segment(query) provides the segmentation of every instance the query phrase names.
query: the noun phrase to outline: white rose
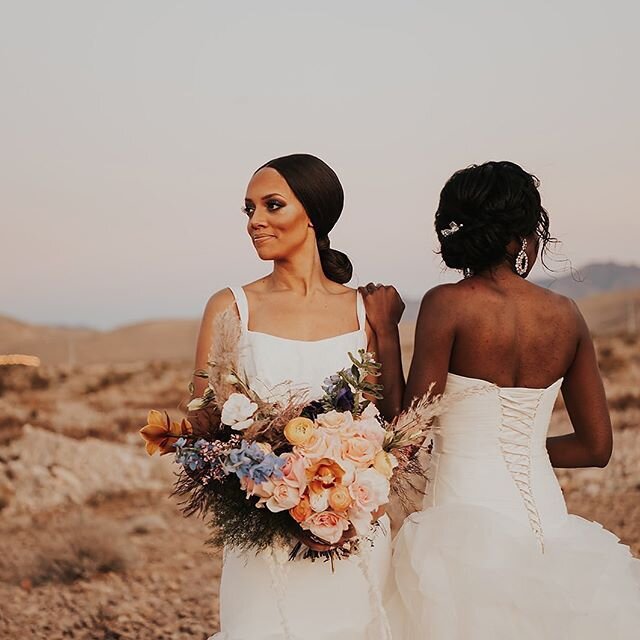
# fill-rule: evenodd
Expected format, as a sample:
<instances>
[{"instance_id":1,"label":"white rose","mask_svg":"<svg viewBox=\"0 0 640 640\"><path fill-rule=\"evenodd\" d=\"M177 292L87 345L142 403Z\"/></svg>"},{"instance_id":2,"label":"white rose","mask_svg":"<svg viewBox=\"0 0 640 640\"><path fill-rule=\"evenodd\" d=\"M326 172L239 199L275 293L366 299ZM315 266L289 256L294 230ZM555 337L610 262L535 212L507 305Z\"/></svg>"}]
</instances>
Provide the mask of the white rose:
<instances>
[{"instance_id":1,"label":"white rose","mask_svg":"<svg viewBox=\"0 0 640 640\"><path fill-rule=\"evenodd\" d=\"M309 491L309 499L310 505L313 511L317 512L321 512L328 509L329 503L329 497L330 493L329 489L325 489L319 492L313 491Z\"/></svg>"},{"instance_id":2,"label":"white rose","mask_svg":"<svg viewBox=\"0 0 640 640\"><path fill-rule=\"evenodd\" d=\"M354 501L354 508L363 510L368 512L372 512L382 505L387 503L389 499L390 485L389 480L373 468L358 470L354 481L349 487L350 493Z\"/></svg>"},{"instance_id":3,"label":"white rose","mask_svg":"<svg viewBox=\"0 0 640 640\"><path fill-rule=\"evenodd\" d=\"M369 403L366 408L362 411L361 416L363 418L374 418L380 415L379 411L374 403Z\"/></svg>"},{"instance_id":4,"label":"white rose","mask_svg":"<svg viewBox=\"0 0 640 640\"><path fill-rule=\"evenodd\" d=\"M251 401L247 396L239 393L232 393L223 406L221 418L222 423L230 427L235 430L243 430L249 427L253 422L253 417L258 407L256 403Z\"/></svg>"}]
</instances>

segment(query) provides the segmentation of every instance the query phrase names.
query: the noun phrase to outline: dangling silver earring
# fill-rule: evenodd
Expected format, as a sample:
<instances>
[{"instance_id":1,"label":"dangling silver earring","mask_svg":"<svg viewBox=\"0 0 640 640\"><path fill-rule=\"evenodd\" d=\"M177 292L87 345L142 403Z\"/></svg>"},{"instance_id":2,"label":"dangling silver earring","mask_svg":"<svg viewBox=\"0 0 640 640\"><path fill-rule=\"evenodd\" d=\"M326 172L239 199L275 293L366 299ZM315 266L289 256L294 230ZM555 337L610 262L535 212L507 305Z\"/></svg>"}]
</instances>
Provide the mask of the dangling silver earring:
<instances>
[{"instance_id":1,"label":"dangling silver earring","mask_svg":"<svg viewBox=\"0 0 640 640\"><path fill-rule=\"evenodd\" d=\"M466 267L463 270L463 275L464 279L467 279L473 276L473 273L471 269L472 268Z\"/></svg>"},{"instance_id":2,"label":"dangling silver earring","mask_svg":"<svg viewBox=\"0 0 640 640\"><path fill-rule=\"evenodd\" d=\"M528 256L526 252L527 244L526 237L522 241L522 245L521 249L517 255L515 261L515 270L518 275L523 276L525 275L528 269L529 263Z\"/></svg>"}]
</instances>

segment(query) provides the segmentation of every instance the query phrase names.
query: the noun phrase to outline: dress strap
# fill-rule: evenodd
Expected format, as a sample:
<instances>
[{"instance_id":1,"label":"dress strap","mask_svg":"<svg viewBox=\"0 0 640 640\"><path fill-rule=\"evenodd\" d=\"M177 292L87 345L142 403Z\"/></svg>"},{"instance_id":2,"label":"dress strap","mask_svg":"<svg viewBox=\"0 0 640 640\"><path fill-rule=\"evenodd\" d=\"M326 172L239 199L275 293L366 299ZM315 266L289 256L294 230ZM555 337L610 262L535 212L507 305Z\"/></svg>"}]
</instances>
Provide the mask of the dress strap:
<instances>
[{"instance_id":1,"label":"dress strap","mask_svg":"<svg viewBox=\"0 0 640 640\"><path fill-rule=\"evenodd\" d=\"M248 301L244 289L240 286L237 287L233 286L228 287L233 294L239 314L241 323L244 329L248 331L248 322L249 316Z\"/></svg>"},{"instance_id":2,"label":"dress strap","mask_svg":"<svg viewBox=\"0 0 640 640\"><path fill-rule=\"evenodd\" d=\"M366 311L363 298L360 291L356 291L357 297L357 314L360 331L365 331L366 327Z\"/></svg>"}]
</instances>

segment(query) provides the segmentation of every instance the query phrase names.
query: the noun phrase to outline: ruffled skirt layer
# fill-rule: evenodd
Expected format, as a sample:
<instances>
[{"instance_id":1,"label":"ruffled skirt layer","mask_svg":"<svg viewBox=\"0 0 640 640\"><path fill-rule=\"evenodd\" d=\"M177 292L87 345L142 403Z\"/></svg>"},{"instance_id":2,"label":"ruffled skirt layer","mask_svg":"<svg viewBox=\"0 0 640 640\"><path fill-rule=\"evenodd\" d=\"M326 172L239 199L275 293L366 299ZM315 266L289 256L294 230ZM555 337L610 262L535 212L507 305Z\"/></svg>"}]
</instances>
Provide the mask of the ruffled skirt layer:
<instances>
[{"instance_id":1,"label":"ruffled skirt layer","mask_svg":"<svg viewBox=\"0 0 640 640\"><path fill-rule=\"evenodd\" d=\"M409 517L397 535L394 552L395 584L389 592L389 609L393 618L394 640L637 640L640 636L640 562L632 557L629 548L619 543L619 539L600 525L575 516L568 516L561 525L545 533L542 546L532 532L491 509L462 505L434 506Z\"/></svg>"}]
</instances>

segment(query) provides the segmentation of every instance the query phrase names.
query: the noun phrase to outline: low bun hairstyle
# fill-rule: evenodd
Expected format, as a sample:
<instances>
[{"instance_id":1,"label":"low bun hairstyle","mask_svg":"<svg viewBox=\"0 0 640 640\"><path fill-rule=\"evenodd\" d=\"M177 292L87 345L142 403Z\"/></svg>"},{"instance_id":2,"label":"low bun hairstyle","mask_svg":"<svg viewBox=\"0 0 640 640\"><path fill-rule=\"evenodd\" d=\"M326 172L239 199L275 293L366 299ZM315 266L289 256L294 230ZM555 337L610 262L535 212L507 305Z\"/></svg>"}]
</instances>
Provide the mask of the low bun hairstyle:
<instances>
[{"instance_id":1,"label":"low bun hairstyle","mask_svg":"<svg viewBox=\"0 0 640 640\"><path fill-rule=\"evenodd\" d=\"M315 156L307 154L294 154L271 160L260 167L256 172L264 168L272 168L282 176L304 208L315 229L319 254L324 274L332 281L343 284L351 280L353 269L351 262L347 255L330 247L329 234L337 222L342 212L344 203L344 191L336 173L324 162Z\"/></svg>"},{"instance_id":2,"label":"low bun hairstyle","mask_svg":"<svg viewBox=\"0 0 640 640\"><path fill-rule=\"evenodd\" d=\"M534 234L541 240L543 254L552 240L549 230L549 217L541 202L538 179L514 163L506 161L493 161L478 165L473 165L457 172L448 180L441 192L439 204L435 217L435 227L440 243L440 252L445 263L448 267L474 273L480 273L498 265L507 260L513 261L513 257L508 254L507 247L512 240L520 241ZM457 225L459 229L453 233L445 232Z\"/></svg>"}]
</instances>

